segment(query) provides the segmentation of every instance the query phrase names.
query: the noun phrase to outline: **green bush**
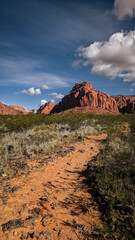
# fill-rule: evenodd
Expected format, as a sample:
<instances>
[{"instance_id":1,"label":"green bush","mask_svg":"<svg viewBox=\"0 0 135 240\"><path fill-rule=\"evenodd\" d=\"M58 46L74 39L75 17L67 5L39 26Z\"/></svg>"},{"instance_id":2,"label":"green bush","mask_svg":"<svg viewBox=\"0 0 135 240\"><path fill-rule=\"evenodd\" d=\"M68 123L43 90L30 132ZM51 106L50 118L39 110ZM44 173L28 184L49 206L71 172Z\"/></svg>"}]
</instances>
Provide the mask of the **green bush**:
<instances>
[{"instance_id":1,"label":"green bush","mask_svg":"<svg viewBox=\"0 0 135 240\"><path fill-rule=\"evenodd\" d=\"M94 195L98 196L99 205L100 205L103 212L103 219L106 224L105 231L108 231L109 237L111 239L118 239L114 237L119 235L119 239L126 239L130 240L134 239L135 233L135 137L134 133L135 127L135 122L128 118L128 122L130 122L131 132L124 132L118 131L117 126L115 126L116 122L113 125L113 129L117 129L115 132L111 131L105 144L98 155L89 164L89 184L91 185ZM102 208L103 205L106 208ZM122 124L121 119L119 120ZM124 122L125 124L125 117ZM110 230L106 229L112 229Z\"/></svg>"}]
</instances>

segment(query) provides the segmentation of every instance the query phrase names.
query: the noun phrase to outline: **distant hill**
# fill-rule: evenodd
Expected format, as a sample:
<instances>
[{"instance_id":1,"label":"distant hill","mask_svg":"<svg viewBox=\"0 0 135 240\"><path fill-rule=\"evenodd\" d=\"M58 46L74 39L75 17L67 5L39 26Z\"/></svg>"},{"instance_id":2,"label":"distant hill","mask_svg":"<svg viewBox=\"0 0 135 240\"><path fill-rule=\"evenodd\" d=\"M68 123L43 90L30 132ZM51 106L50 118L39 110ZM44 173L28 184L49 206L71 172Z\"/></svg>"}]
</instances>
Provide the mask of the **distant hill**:
<instances>
[{"instance_id":1,"label":"distant hill","mask_svg":"<svg viewBox=\"0 0 135 240\"><path fill-rule=\"evenodd\" d=\"M16 106L12 105L13 106L8 106L0 102L0 114L5 115L16 115L20 113L20 112L24 114L28 113L27 112L24 108L20 106Z\"/></svg>"},{"instance_id":2,"label":"distant hill","mask_svg":"<svg viewBox=\"0 0 135 240\"><path fill-rule=\"evenodd\" d=\"M16 105L10 105L10 107L11 107L18 111L23 113L24 114L28 114L29 111L25 110L22 106Z\"/></svg>"}]
</instances>

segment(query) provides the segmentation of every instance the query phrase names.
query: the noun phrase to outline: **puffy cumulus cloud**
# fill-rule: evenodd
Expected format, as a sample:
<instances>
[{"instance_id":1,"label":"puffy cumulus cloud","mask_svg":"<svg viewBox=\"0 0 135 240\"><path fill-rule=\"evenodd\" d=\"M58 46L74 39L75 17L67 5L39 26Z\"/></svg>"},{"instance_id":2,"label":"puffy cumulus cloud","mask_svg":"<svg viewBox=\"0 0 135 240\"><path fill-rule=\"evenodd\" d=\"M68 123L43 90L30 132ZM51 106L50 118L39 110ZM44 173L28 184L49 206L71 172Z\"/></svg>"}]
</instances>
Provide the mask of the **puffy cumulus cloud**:
<instances>
[{"instance_id":1,"label":"puffy cumulus cloud","mask_svg":"<svg viewBox=\"0 0 135 240\"><path fill-rule=\"evenodd\" d=\"M115 0L114 3L114 8L112 12L114 14L115 14L118 19L121 20L126 17L128 16L129 17L133 17L135 14L135 0Z\"/></svg>"},{"instance_id":2,"label":"puffy cumulus cloud","mask_svg":"<svg viewBox=\"0 0 135 240\"><path fill-rule=\"evenodd\" d=\"M43 86L42 84L42 89L47 90L50 88L48 86L44 84Z\"/></svg>"},{"instance_id":3,"label":"puffy cumulus cloud","mask_svg":"<svg viewBox=\"0 0 135 240\"><path fill-rule=\"evenodd\" d=\"M27 89L29 90L22 90L20 93L31 95L40 95L41 93L40 89L35 89L33 87L31 88Z\"/></svg>"},{"instance_id":4,"label":"puffy cumulus cloud","mask_svg":"<svg viewBox=\"0 0 135 240\"><path fill-rule=\"evenodd\" d=\"M124 33L123 31L113 34L109 39L109 41L103 42L95 42L89 46L87 47L80 46L77 50L77 51L79 57L83 57L85 59L82 64L83 66L87 66L91 64L93 65L92 68L92 73L102 75L113 78L113 79L117 77L123 78L124 83L125 82L132 81L130 82L135 81L135 31L131 31L127 33L128 32Z\"/></svg>"},{"instance_id":5,"label":"puffy cumulus cloud","mask_svg":"<svg viewBox=\"0 0 135 240\"><path fill-rule=\"evenodd\" d=\"M40 106L41 106L47 103L47 101L45 100L41 100Z\"/></svg>"},{"instance_id":6,"label":"puffy cumulus cloud","mask_svg":"<svg viewBox=\"0 0 135 240\"><path fill-rule=\"evenodd\" d=\"M64 95L62 94L54 93L52 93L48 95L54 96L54 98L60 99L64 97Z\"/></svg>"}]
</instances>

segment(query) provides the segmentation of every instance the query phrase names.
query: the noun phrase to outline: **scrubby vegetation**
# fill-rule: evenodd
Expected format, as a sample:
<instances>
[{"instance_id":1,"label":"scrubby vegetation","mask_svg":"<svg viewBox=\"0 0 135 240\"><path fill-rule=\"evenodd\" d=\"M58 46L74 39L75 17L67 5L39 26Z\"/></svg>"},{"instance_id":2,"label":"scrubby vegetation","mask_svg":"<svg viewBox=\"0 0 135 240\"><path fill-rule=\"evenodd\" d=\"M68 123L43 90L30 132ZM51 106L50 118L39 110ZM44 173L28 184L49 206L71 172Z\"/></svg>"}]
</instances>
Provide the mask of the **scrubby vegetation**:
<instances>
[{"instance_id":1,"label":"scrubby vegetation","mask_svg":"<svg viewBox=\"0 0 135 240\"><path fill-rule=\"evenodd\" d=\"M118 239L133 240L135 236L135 122L133 118L129 127L124 121L123 127L125 127L122 132L119 123L115 122L108 133L108 137L105 143L102 147L100 153L89 163L88 170L88 183L90 186L91 191L97 202L98 201L104 222L104 232L109 239ZM130 121L133 116L129 116L128 122Z\"/></svg>"},{"instance_id":2,"label":"scrubby vegetation","mask_svg":"<svg viewBox=\"0 0 135 240\"><path fill-rule=\"evenodd\" d=\"M108 137L103 146L98 156L89 163L88 170L88 181L92 193L98 203L103 214L104 226L104 234L106 233L107 239L134 239L135 231L135 114L113 115L95 115L87 113L70 113L63 115L58 114L47 116L49 115L36 114L9 116L0 116L0 175L4 177L10 177L10 167L15 172L19 171L19 168L25 167L26 159L30 160L39 155L45 155L49 152L53 152L57 150L64 144L77 140L80 135L82 140L85 135L107 133Z\"/></svg>"},{"instance_id":3,"label":"scrubby vegetation","mask_svg":"<svg viewBox=\"0 0 135 240\"><path fill-rule=\"evenodd\" d=\"M30 114L26 116L25 115L11 116L1 116L0 119L1 123L0 144L0 175L10 177L15 174L19 172L23 165L24 167L27 159L32 159L39 155L44 156L50 153L57 151L64 145L68 142L77 140L80 135L82 139L84 135L93 134L97 134L101 132L100 125L96 123L95 127L95 121L90 114L88 116L82 115L59 115L47 116L39 114L39 115ZM91 119L91 123L88 125L88 119Z\"/></svg>"}]
</instances>

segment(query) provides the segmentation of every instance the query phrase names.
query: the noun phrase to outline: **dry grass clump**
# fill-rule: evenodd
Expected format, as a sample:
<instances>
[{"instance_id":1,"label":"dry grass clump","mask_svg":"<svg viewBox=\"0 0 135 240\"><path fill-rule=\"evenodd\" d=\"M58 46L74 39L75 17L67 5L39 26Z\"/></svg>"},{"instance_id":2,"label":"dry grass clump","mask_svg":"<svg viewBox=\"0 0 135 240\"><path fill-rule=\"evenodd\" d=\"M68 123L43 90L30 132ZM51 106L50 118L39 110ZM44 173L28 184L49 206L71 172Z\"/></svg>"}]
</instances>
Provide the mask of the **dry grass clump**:
<instances>
[{"instance_id":1,"label":"dry grass clump","mask_svg":"<svg viewBox=\"0 0 135 240\"><path fill-rule=\"evenodd\" d=\"M73 127L66 123L64 124L52 124L48 125L42 124L43 125L33 127L33 128L21 131L17 131L5 133L0 140L0 162L3 166L3 162L6 163L7 161L13 157L28 158L32 158L40 154L44 155L49 152L49 153L53 152L68 141L70 141L77 140L80 135L82 138L86 135L95 134L99 133L102 129L100 125L95 123L95 121L91 121L91 126L88 121L84 121L77 127Z\"/></svg>"}]
</instances>

